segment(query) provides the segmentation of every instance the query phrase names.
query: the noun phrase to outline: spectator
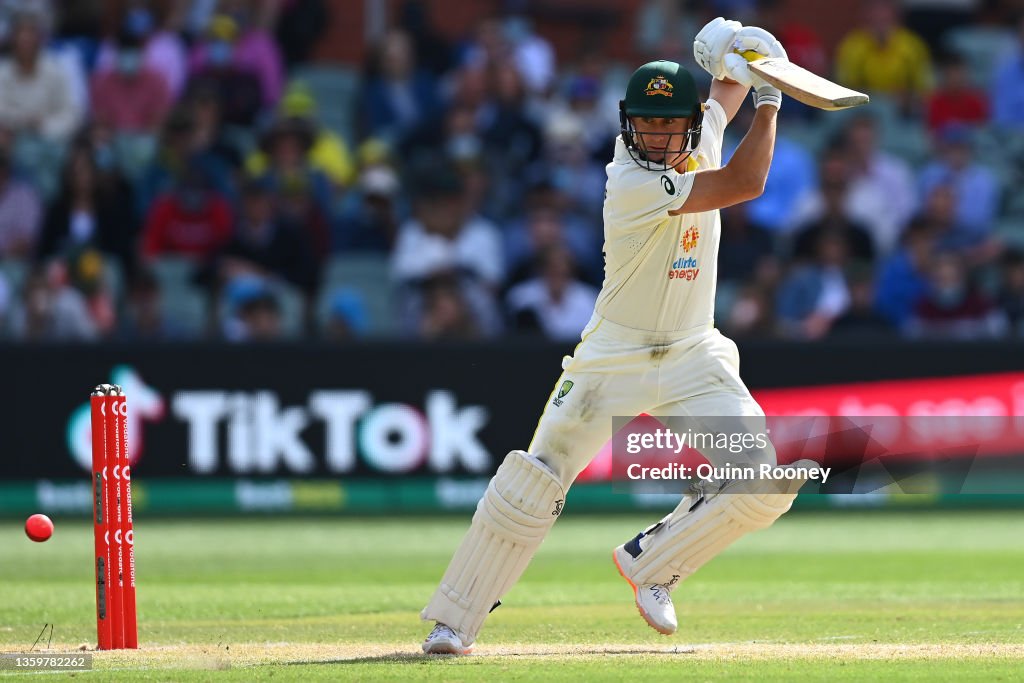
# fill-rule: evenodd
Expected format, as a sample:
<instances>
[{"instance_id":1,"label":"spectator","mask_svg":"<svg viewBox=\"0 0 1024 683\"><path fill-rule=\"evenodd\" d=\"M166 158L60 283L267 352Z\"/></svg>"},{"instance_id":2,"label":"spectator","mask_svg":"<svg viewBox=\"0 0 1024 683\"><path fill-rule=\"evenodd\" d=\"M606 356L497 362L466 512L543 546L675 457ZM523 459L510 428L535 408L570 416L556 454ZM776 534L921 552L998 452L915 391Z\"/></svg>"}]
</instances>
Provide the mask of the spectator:
<instances>
[{"instance_id":1,"label":"spectator","mask_svg":"<svg viewBox=\"0 0 1024 683\"><path fill-rule=\"evenodd\" d=\"M935 230L925 219L919 219L908 227L902 238L901 246L884 261L881 267L876 288L875 308L893 327L902 328L910 318L916 304L924 295L927 289L927 277L929 266L935 252Z\"/></svg>"},{"instance_id":2,"label":"spectator","mask_svg":"<svg viewBox=\"0 0 1024 683\"><path fill-rule=\"evenodd\" d=\"M13 293L11 285L6 277L0 276L0 340L5 339L9 333L9 317L12 306Z\"/></svg>"},{"instance_id":3,"label":"spectator","mask_svg":"<svg viewBox=\"0 0 1024 683\"><path fill-rule=\"evenodd\" d=\"M451 169L433 169L418 174L414 215L401 226L392 259L393 275L400 282L421 280L442 269L455 269L462 271L494 290L500 285L503 274L503 258L499 233L494 225L483 219L466 213L464 188L460 179Z\"/></svg>"},{"instance_id":4,"label":"spectator","mask_svg":"<svg viewBox=\"0 0 1024 683\"><path fill-rule=\"evenodd\" d=\"M546 133L546 155L545 162L551 175L551 180L563 195L569 198L574 209L596 223L601 219L600 211L602 206L607 178L605 167L607 160L600 162L594 161L587 151L582 122L574 118L556 118L549 121Z\"/></svg>"},{"instance_id":5,"label":"spectator","mask_svg":"<svg viewBox=\"0 0 1024 683\"><path fill-rule=\"evenodd\" d=\"M143 63L140 40L130 36L122 36L114 54L114 68L94 74L91 85L92 107L93 118L100 124L111 128L116 132L156 134L172 105L171 94L163 77Z\"/></svg>"},{"instance_id":6,"label":"spectator","mask_svg":"<svg viewBox=\"0 0 1024 683\"><path fill-rule=\"evenodd\" d=\"M143 236L142 249L143 256L150 258L163 255L179 255L202 260L210 257L230 240L232 232L232 211L226 198L213 189L202 167L198 162L193 162L173 190L160 195L151 208L147 217Z\"/></svg>"},{"instance_id":7,"label":"spectator","mask_svg":"<svg viewBox=\"0 0 1024 683\"><path fill-rule=\"evenodd\" d=\"M980 4L979 0L901 0L906 11L906 25L924 39L932 50L939 51L947 43L951 29L971 24L975 18Z\"/></svg>"},{"instance_id":8,"label":"spectator","mask_svg":"<svg viewBox=\"0 0 1024 683\"><path fill-rule=\"evenodd\" d=\"M721 210L721 233L718 264L718 276L721 281L740 282L752 279L762 260L773 258L774 247L772 237L769 231L751 221L748 213L742 205L734 205Z\"/></svg>"},{"instance_id":9,"label":"spectator","mask_svg":"<svg viewBox=\"0 0 1024 683\"><path fill-rule=\"evenodd\" d=\"M949 184L941 184L934 187L926 198L921 216L935 235L937 248L944 250L956 250L966 259L970 267L980 266L991 262L999 256L1003 248L1003 243L989 228L979 231L966 228L957 221L957 193L955 187Z\"/></svg>"},{"instance_id":10,"label":"spectator","mask_svg":"<svg viewBox=\"0 0 1024 683\"><path fill-rule=\"evenodd\" d=\"M241 210L232 239L212 258L209 269L216 273L219 282L224 283L242 276L253 276L265 280L280 278L302 289L311 298L319 282L318 268L307 237L298 226L285 223L275 212L273 191L267 180L248 181L243 191Z\"/></svg>"},{"instance_id":11,"label":"spectator","mask_svg":"<svg viewBox=\"0 0 1024 683\"><path fill-rule=\"evenodd\" d=\"M261 142L261 146L268 159L268 170L265 175L279 198L279 209L285 219L302 228L311 244L318 263L329 253L331 228L334 220L334 204L330 182L324 174L311 165L310 152L315 140L315 130L306 119L291 118L277 121L265 134Z\"/></svg>"},{"instance_id":12,"label":"spectator","mask_svg":"<svg viewBox=\"0 0 1024 683\"><path fill-rule=\"evenodd\" d=\"M803 205L811 200L817 183L814 160L805 148L780 132L776 139L768 177L761 196L744 204L752 222L766 229L780 233L791 231L797 225ZM733 123L736 130L744 130L752 120L754 109L742 107ZM726 162L732 157L736 147L735 142L729 142L723 156Z\"/></svg>"},{"instance_id":13,"label":"spectator","mask_svg":"<svg viewBox=\"0 0 1024 683\"><path fill-rule=\"evenodd\" d=\"M904 331L908 336L915 337L961 339L965 340L1000 336L1006 329L1006 319L990 299L981 293L970 281L966 263L960 255L951 251L943 251L936 255L929 267L929 284L925 296L917 303L913 316Z\"/></svg>"},{"instance_id":14,"label":"spectator","mask_svg":"<svg viewBox=\"0 0 1024 683\"><path fill-rule=\"evenodd\" d=\"M366 251L386 253L390 251L397 237L399 221L398 199L400 183L396 173L384 164L365 168L355 189L345 197L345 206L332 234L331 252Z\"/></svg>"},{"instance_id":15,"label":"spectator","mask_svg":"<svg viewBox=\"0 0 1024 683\"><path fill-rule=\"evenodd\" d=\"M251 128L256 122L266 102L259 77L251 67L237 57L239 46L239 26L230 16L218 15L210 24L208 41L196 47L193 56L188 87L188 92L204 89L219 93L222 99L223 120L226 124Z\"/></svg>"},{"instance_id":16,"label":"spectator","mask_svg":"<svg viewBox=\"0 0 1024 683\"><path fill-rule=\"evenodd\" d=\"M777 37L784 46L791 61L817 74L828 77L828 55L823 40L816 30L804 23L794 20L792 16L785 17L782 8L785 3L781 0L759 0L757 7L757 16L755 21L744 20L744 24L761 26Z\"/></svg>"},{"instance_id":17,"label":"spectator","mask_svg":"<svg viewBox=\"0 0 1024 683\"><path fill-rule=\"evenodd\" d=\"M1016 22L1017 38L1015 49L996 67L991 86L992 120L994 124L1007 128L1024 129L1024 11L1018 17Z\"/></svg>"},{"instance_id":18,"label":"spectator","mask_svg":"<svg viewBox=\"0 0 1024 683\"><path fill-rule=\"evenodd\" d=\"M158 74L162 77L172 100L177 99L184 90L187 77L187 56L185 46L176 32L162 25L159 16L148 0L132 0L121 23L120 30L123 35L129 36L140 44L142 49L141 60L144 69ZM101 74L116 70L118 65L118 49L115 43L108 39L101 45L96 64L96 73Z\"/></svg>"},{"instance_id":19,"label":"spectator","mask_svg":"<svg viewBox=\"0 0 1024 683\"><path fill-rule=\"evenodd\" d=\"M578 338L593 314L598 290L575 279L571 253L563 247L556 246L545 251L540 258L538 276L511 289L507 296L507 307L515 328L522 331L540 331L547 338L560 341L569 341Z\"/></svg>"},{"instance_id":20,"label":"spectator","mask_svg":"<svg viewBox=\"0 0 1024 683\"><path fill-rule=\"evenodd\" d=\"M161 341L179 339L185 336L184 331L177 326L167 315L163 304L159 282L149 269L141 269L129 281L125 310L119 329L119 338L130 341Z\"/></svg>"},{"instance_id":21,"label":"spectator","mask_svg":"<svg viewBox=\"0 0 1024 683\"><path fill-rule=\"evenodd\" d=\"M276 42L280 47L285 66L290 68L308 61L314 48L330 26L333 18L331 9L327 0L287 0L283 5L275 30Z\"/></svg>"},{"instance_id":22,"label":"spectator","mask_svg":"<svg viewBox=\"0 0 1024 683\"><path fill-rule=\"evenodd\" d=\"M205 179L219 193L228 198L234 198L230 164L214 149L204 147L204 141L201 137L193 107L187 105L178 108L171 113L164 126L158 148L152 162L144 169L138 182L137 211L144 217L160 195L170 192L178 186L181 177L189 166L195 166L201 169Z\"/></svg>"},{"instance_id":23,"label":"spectator","mask_svg":"<svg viewBox=\"0 0 1024 683\"><path fill-rule=\"evenodd\" d=\"M96 155L92 147L87 143L74 145L65 166L61 190L54 203L49 206L37 253L39 258L46 258L88 245L117 258L123 270L130 276L134 270L139 226L133 210L131 187L117 175L101 177L96 161Z\"/></svg>"},{"instance_id":24,"label":"spectator","mask_svg":"<svg viewBox=\"0 0 1024 683\"><path fill-rule=\"evenodd\" d=\"M751 278L737 293L730 308L726 311L717 312L723 319L723 326L731 336L742 337L766 338L775 335L775 300L781 274L780 262L773 256L765 256L757 261Z\"/></svg>"},{"instance_id":25,"label":"spectator","mask_svg":"<svg viewBox=\"0 0 1024 683\"><path fill-rule=\"evenodd\" d=\"M362 294L356 290L348 288L340 288L330 293L327 316L323 333L326 339L333 342L344 342L363 337L369 332L369 317Z\"/></svg>"},{"instance_id":26,"label":"spectator","mask_svg":"<svg viewBox=\"0 0 1024 683\"><path fill-rule=\"evenodd\" d=\"M465 163L475 163L485 155L481 124L486 108L485 104L473 105L456 99L440 119L426 121L410 134L402 147L405 158L411 160L412 167L429 166L433 159L440 157L453 166ZM504 213L504 204L509 202L502 195L509 194L513 191L505 188L517 186L516 180L509 173L498 188L498 196L491 198L490 205L501 204L497 211L500 216Z\"/></svg>"},{"instance_id":27,"label":"spectator","mask_svg":"<svg viewBox=\"0 0 1024 683\"><path fill-rule=\"evenodd\" d=\"M909 168L903 161L879 149L877 124L870 115L859 115L851 121L845 137L845 149L851 164L850 190L847 196L846 205L850 217L862 223L871 232L875 248L882 253L888 253L898 241L900 234L915 212L917 202L913 179Z\"/></svg>"},{"instance_id":28,"label":"spectator","mask_svg":"<svg viewBox=\"0 0 1024 683\"><path fill-rule=\"evenodd\" d=\"M527 91L534 96L546 97L554 81L556 64L554 51L548 42L534 32L528 18L513 15L503 19L497 18L487 19L478 25L474 43L465 50L463 64L470 67L486 69L511 65L520 75Z\"/></svg>"},{"instance_id":29,"label":"spectator","mask_svg":"<svg viewBox=\"0 0 1024 683\"><path fill-rule=\"evenodd\" d=\"M26 13L33 13L39 18L41 27L46 34L50 34L54 27L54 21L56 14L52 0L0 0L0 43L9 44L19 16Z\"/></svg>"},{"instance_id":30,"label":"spectator","mask_svg":"<svg viewBox=\"0 0 1024 683\"><path fill-rule=\"evenodd\" d=\"M244 154L248 151L238 137L231 134L223 119L223 100L219 93L207 88L197 88L191 92L185 104L190 114L192 125L192 131L189 146L196 150L200 150L203 155L209 157L209 164L234 175L242 171Z\"/></svg>"},{"instance_id":31,"label":"spectator","mask_svg":"<svg viewBox=\"0 0 1024 683\"><path fill-rule=\"evenodd\" d=\"M834 321L848 310L851 301L849 288L844 270L849 264L846 240L843 235L832 232L825 232L820 235L816 245L815 261L810 264L798 266L782 284L778 293L777 308L781 333L785 336L797 339L812 340L820 339L828 333Z\"/></svg>"},{"instance_id":32,"label":"spectator","mask_svg":"<svg viewBox=\"0 0 1024 683\"><path fill-rule=\"evenodd\" d=\"M934 135L939 134L949 126L955 124L966 124L979 125L987 121L989 114L987 96L971 84L969 71L965 59L956 53L947 56L942 63L942 76L940 88L930 95L927 105L927 122L930 132Z\"/></svg>"},{"instance_id":33,"label":"spectator","mask_svg":"<svg viewBox=\"0 0 1024 683\"><path fill-rule=\"evenodd\" d=\"M890 324L874 307L876 295L872 268L863 265L849 269L848 282L850 297L850 305L847 311L837 318L829 331L827 336L848 339L884 338L894 336L895 330Z\"/></svg>"},{"instance_id":34,"label":"spectator","mask_svg":"<svg viewBox=\"0 0 1024 683\"><path fill-rule=\"evenodd\" d=\"M414 45L415 62L431 73L436 78L440 78L453 67L453 57L451 47L443 37L433 27L429 13L429 5L421 0L404 0L400 14L399 25L410 37Z\"/></svg>"},{"instance_id":35,"label":"spectator","mask_svg":"<svg viewBox=\"0 0 1024 683\"><path fill-rule=\"evenodd\" d=\"M476 283L450 270L441 269L435 272L423 280L417 291L408 298L406 308L414 313L409 319L415 326L415 334L421 339L430 341L445 340L469 340L492 336L500 329L498 312L492 298Z\"/></svg>"},{"instance_id":36,"label":"spectator","mask_svg":"<svg viewBox=\"0 0 1024 683\"><path fill-rule=\"evenodd\" d=\"M495 166L514 178L523 173L528 165L540 158L542 141L540 130L535 119L526 107L524 85L520 76L516 70L506 65L498 65L490 70L489 80L493 89L493 96L476 118L486 150L486 155ZM452 137L472 133L473 118L466 117L466 125L449 125L450 144L458 144ZM585 143L580 135L579 144Z\"/></svg>"},{"instance_id":37,"label":"spectator","mask_svg":"<svg viewBox=\"0 0 1024 683\"><path fill-rule=\"evenodd\" d=\"M424 123L433 121L438 113L437 87L433 78L428 71L419 67L414 60L413 48L408 35L402 30L391 30L375 50L368 65L363 79L362 108L362 128L368 136L377 137L391 144L401 142Z\"/></svg>"},{"instance_id":38,"label":"spectator","mask_svg":"<svg viewBox=\"0 0 1024 683\"><path fill-rule=\"evenodd\" d=\"M584 144L591 159L605 164L614 152L614 139L620 134L619 121L609 115L609 110L617 112L603 97L603 87L600 77L589 74L578 74L570 79L565 88L564 98L549 108L549 113L544 117L549 121L565 118L574 118L580 122L583 132ZM597 61L601 57L594 55L586 55L581 68L590 68L591 61ZM607 65L601 64L596 68Z\"/></svg>"},{"instance_id":39,"label":"spectator","mask_svg":"<svg viewBox=\"0 0 1024 683\"><path fill-rule=\"evenodd\" d=\"M317 123L316 114L317 104L308 88L300 82L291 86L283 98L279 112L280 120L300 122L313 132L314 138L312 145L307 155L307 164L326 175L336 187L347 187L355 180L356 168L347 144L343 138L335 132ZM249 174L255 176L265 173L269 162L265 154L257 150L246 161L246 168Z\"/></svg>"},{"instance_id":40,"label":"spectator","mask_svg":"<svg viewBox=\"0 0 1024 683\"><path fill-rule=\"evenodd\" d=\"M275 107L281 97L284 87L284 67L279 49L272 36L259 22L253 4L247 0L220 0L217 8L219 13L211 19L207 39L194 47L190 56L190 69L193 75L211 69L226 69L231 72L248 74L256 77L262 105L268 108Z\"/></svg>"},{"instance_id":41,"label":"spectator","mask_svg":"<svg viewBox=\"0 0 1024 683\"><path fill-rule=\"evenodd\" d=\"M603 277L603 261L599 228L573 208L571 198L554 185L549 177L534 178L532 185L528 188L522 208L515 217L503 226L504 246L509 283L516 283L531 277L533 264L540 253L549 247L560 244L569 248L584 280L592 284L599 284Z\"/></svg>"},{"instance_id":42,"label":"spectator","mask_svg":"<svg viewBox=\"0 0 1024 683\"><path fill-rule=\"evenodd\" d=\"M699 73L703 79L702 70L693 71L694 66L692 44L685 36L694 36L701 30L702 22L698 12L691 10L687 3L679 0L645 0L637 12L633 41L635 51L652 59L667 59L677 61L693 73Z\"/></svg>"},{"instance_id":43,"label":"spectator","mask_svg":"<svg viewBox=\"0 0 1024 683\"><path fill-rule=\"evenodd\" d=\"M23 287L22 301L11 312L10 326L12 337L20 341L91 341L97 339L100 334L98 327L91 317L86 301L82 294L68 284L61 274L51 267L35 269L28 277Z\"/></svg>"},{"instance_id":44,"label":"spectator","mask_svg":"<svg viewBox=\"0 0 1024 683\"><path fill-rule=\"evenodd\" d=\"M792 255L798 259L810 260L814 258L821 234L828 232L841 236L846 243L847 251L853 259L870 263L874 260L876 252L871 235L861 223L851 217L847 207L850 190L849 181L849 164L843 154L837 150L830 150L822 159L821 168L820 207L815 218L800 229L793 238Z\"/></svg>"},{"instance_id":45,"label":"spectator","mask_svg":"<svg viewBox=\"0 0 1024 683\"><path fill-rule=\"evenodd\" d=\"M504 19L502 28L505 38L511 50L514 64L530 94L545 97L549 94L556 75L556 54L549 42L534 31L530 21L526 16L514 15Z\"/></svg>"},{"instance_id":46,"label":"spectator","mask_svg":"<svg viewBox=\"0 0 1024 683\"><path fill-rule=\"evenodd\" d=\"M851 88L887 94L897 99L907 111L915 110L915 105L932 87L931 57L924 40L900 24L900 12L895 0L866 0L865 4L865 25L848 33L838 47L836 70L838 81Z\"/></svg>"},{"instance_id":47,"label":"spectator","mask_svg":"<svg viewBox=\"0 0 1024 683\"><path fill-rule=\"evenodd\" d=\"M953 124L942 131L937 141L937 158L922 170L920 177L921 196L926 200L939 185L952 187L955 197L955 221L965 238L973 234L975 243L982 241L992 232L998 212L1000 199L999 181L991 170L973 159L972 140L973 132L965 126Z\"/></svg>"},{"instance_id":48,"label":"spectator","mask_svg":"<svg viewBox=\"0 0 1024 683\"><path fill-rule=\"evenodd\" d=\"M0 149L0 257L24 258L32 254L36 247L39 236L42 211L42 205L36 192L31 186L15 177L10 158L6 150Z\"/></svg>"},{"instance_id":49,"label":"spectator","mask_svg":"<svg viewBox=\"0 0 1024 683\"><path fill-rule=\"evenodd\" d=\"M281 340L284 334L281 304L269 284L262 279L244 275L230 282L226 291L229 316L224 322L223 331L226 339L233 342L264 342Z\"/></svg>"},{"instance_id":50,"label":"spectator","mask_svg":"<svg viewBox=\"0 0 1024 683\"><path fill-rule=\"evenodd\" d=\"M1024 252L1014 249L1005 253L1002 262L1001 281L997 299L997 304L1009 323L1011 330L1018 336L1024 335Z\"/></svg>"},{"instance_id":51,"label":"spectator","mask_svg":"<svg viewBox=\"0 0 1024 683\"><path fill-rule=\"evenodd\" d=\"M60 258L50 261L48 274L56 282L70 285L84 296L89 313L100 334L106 336L114 330L117 320L116 303L110 285L110 270L106 260L102 253L90 246L85 246L71 249Z\"/></svg>"},{"instance_id":52,"label":"spectator","mask_svg":"<svg viewBox=\"0 0 1024 683\"><path fill-rule=\"evenodd\" d=\"M0 124L16 133L37 136L51 143L65 144L75 132L82 118L82 111L70 95L70 86L65 69L43 50L44 30L41 19L35 13L26 12L16 16L12 32L11 55L0 60Z\"/></svg>"}]
</instances>

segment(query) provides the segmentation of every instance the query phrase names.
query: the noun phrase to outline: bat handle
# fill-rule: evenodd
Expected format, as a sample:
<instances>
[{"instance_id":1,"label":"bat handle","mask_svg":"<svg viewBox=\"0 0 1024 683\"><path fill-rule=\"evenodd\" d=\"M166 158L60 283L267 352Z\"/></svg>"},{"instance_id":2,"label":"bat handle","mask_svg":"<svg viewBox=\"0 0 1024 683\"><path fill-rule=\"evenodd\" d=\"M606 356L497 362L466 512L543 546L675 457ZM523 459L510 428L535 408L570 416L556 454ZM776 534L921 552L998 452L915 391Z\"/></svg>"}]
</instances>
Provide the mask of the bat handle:
<instances>
[{"instance_id":1,"label":"bat handle","mask_svg":"<svg viewBox=\"0 0 1024 683\"><path fill-rule=\"evenodd\" d=\"M764 59L767 57L751 50L743 51L736 50L735 52L743 57L749 62L752 62Z\"/></svg>"}]
</instances>

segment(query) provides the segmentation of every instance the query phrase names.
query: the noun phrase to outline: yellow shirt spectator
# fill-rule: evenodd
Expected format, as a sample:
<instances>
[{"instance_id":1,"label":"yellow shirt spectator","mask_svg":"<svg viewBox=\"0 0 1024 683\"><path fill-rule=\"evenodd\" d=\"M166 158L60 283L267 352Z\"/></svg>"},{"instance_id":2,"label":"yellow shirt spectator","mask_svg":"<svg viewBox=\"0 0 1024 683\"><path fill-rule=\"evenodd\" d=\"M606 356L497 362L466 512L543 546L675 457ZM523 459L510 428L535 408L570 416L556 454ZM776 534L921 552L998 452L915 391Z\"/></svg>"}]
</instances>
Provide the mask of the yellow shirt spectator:
<instances>
[{"instance_id":1,"label":"yellow shirt spectator","mask_svg":"<svg viewBox=\"0 0 1024 683\"><path fill-rule=\"evenodd\" d=\"M324 173L335 185L344 186L350 185L354 181L356 174L356 168L351 155L343 138L329 129L323 128L317 131L313 145L308 154L309 165ZM268 169L268 157L261 151L256 151L246 159L246 171L252 177L258 177Z\"/></svg>"},{"instance_id":2,"label":"yellow shirt spectator","mask_svg":"<svg viewBox=\"0 0 1024 683\"><path fill-rule=\"evenodd\" d=\"M315 131L314 138L306 159L312 167L322 172L337 186L347 186L354 182L357 172L357 168L344 138L328 128L319 126L315 121L316 102L308 88L303 83L294 83L289 88L282 100L279 114L284 118L300 119L308 122ZM245 166L249 177L258 177L268 169L268 159L263 151L255 151L246 159Z\"/></svg>"},{"instance_id":3,"label":"yellow shirt spectator","mask_svg":"<svg viewBox=\"0 0 1024 683\"><path fill-rule=\"evenodd\" d=\"M925 43L915 33L897 26L889 34L886 40L880 41L878 35L863 29L854 30L845 37L839 46L837 60L837 78L840 83L852 88L896 95L912 94L923 94L932 88L932 70L930 53Z\"/></svg>"}]
</instances>

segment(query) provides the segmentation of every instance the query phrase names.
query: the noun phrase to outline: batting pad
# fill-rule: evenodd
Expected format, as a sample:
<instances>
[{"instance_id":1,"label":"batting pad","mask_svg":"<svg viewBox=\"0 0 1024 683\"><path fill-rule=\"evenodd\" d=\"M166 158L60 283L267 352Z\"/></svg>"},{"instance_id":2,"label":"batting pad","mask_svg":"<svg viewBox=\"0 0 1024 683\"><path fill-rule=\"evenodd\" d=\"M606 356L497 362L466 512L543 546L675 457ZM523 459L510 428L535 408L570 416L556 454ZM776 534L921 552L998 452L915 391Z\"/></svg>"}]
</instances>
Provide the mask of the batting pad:
<instances>
[{"instance_id":1,"label":"batting pad","mask_svg":"<svg viewBox=\"0 0 1024 683\"><path fill-rule=\"evenodd\" d=\"M701 500L692 509L687 499L659 525L653 527L651 533L640 539L640 553L628 567L624 568L635 585L658 584L673 586L685 579L743 535L769 526L789 509L806 479L799 478L788 480L743 480L730 482L718 493ZM811 467L817 464L808 460L801 460L788 467Z\"/></svg>"},{"instance_id":2,"label":"batting pad","mask_svg":"<svg viewBox=\"0 0 1024 683\"><path fill-rule=\"evenodd\" d=\"M451 561L436 592L421 614L422 619L441 622L457 632L466 646L472 644L486 616L496 603L518 580L561 511L565 496L561 483L552 471L533 456L523 451L512 451L507 456L491 481L475 512L471 526Z\"/></svg>"}]
</instances>

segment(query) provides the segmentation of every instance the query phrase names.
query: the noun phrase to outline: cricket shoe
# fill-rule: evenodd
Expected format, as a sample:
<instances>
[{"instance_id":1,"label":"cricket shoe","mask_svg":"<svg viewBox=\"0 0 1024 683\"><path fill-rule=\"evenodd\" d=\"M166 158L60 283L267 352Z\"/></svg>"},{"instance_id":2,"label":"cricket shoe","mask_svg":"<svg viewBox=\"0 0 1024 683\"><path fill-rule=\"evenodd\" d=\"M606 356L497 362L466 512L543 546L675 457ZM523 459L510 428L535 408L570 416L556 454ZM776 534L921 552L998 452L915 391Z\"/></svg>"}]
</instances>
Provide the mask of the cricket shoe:
<instances>
[{"instance_id":1,"label":"cricket shoe","mask_svg":"<svg viewBox=\"0 0 1024 683\"><path fill-rule=\"evenodd\" d=\"M630 577L630 570L640 552L639 540L644 534L640 533L635 539L615 548L613 552L613 559L620 574L634 590L635 600L639 613L653 629L664 635L671 635L676 632L678 625L676 613L671 597L671 591L679 577L674 578L670 584L645 584L637 585ZM635 550L635 556L630 550Z\"/></svg>"},{"instance_id":2,"label":"cricket shoe","mask_svg":"<svg viewBox=\"0 0 1024 683\"><path fill-rule=\"evenodd\" d=\"M464 646L460 637L455 631L446 625L438 622L422 644L422 651L427 654L440 654L463 655L469 654L472 650L472 644Z\"/></svg>"}]
</instances>

